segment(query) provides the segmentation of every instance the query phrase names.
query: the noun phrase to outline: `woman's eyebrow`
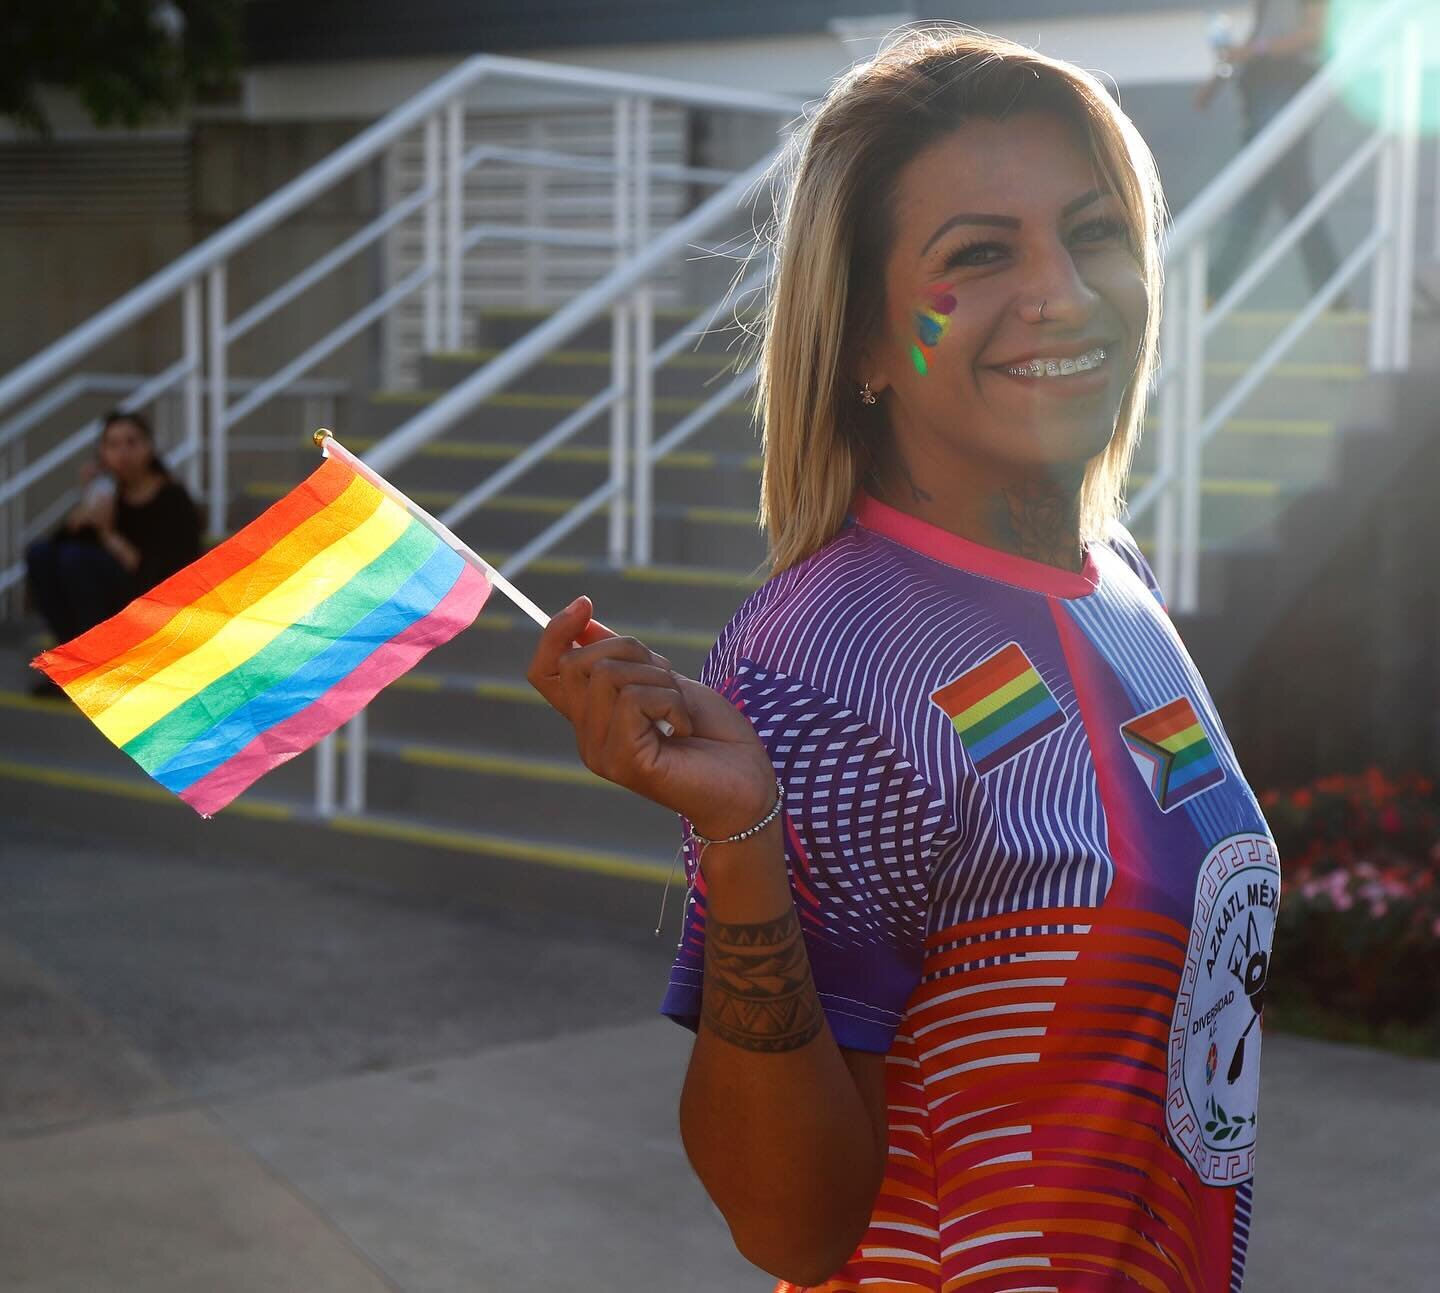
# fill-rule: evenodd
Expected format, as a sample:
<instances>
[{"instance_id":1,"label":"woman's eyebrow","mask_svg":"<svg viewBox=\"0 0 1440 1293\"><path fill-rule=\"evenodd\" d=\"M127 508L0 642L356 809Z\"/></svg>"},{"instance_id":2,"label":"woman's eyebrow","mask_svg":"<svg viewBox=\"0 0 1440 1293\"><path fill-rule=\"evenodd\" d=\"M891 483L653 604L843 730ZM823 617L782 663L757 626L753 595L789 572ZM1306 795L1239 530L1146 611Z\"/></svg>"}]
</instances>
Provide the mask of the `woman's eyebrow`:
<instances>
[{"instance_id":1,"label":"woman's eyebrow","mask_svg":"<svg viewBox=\"0 0 1440 1293\"><path fill-rule=\"evenodd\" d=\"M922 249L921 256L925 255L938 239L951 229L962 224L988 225L1017 229L1021 227L1022 221L1017 217L993 214L971 213L962 213L951 217L939 226ZM1102 189L1092 189L1067 203L1062 209L1059 216L1063 219L1102 197Z\"/></svg>"}]
</instances>

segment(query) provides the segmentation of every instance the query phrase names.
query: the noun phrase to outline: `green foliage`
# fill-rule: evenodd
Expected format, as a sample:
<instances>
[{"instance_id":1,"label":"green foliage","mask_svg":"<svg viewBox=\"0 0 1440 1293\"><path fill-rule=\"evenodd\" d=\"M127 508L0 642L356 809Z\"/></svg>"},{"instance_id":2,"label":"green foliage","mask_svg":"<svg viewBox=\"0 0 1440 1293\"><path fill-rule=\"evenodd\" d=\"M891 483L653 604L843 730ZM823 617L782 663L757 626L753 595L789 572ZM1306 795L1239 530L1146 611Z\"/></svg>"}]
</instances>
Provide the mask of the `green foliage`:
<instances>
[{"instance_id":1,"label":"green foliage","mask_svg":"<svg viewBox=\"0 0 1440 1293\"><path fill-rule=\"evenodd\" d=\"M240 58L240 0L4 0L5 39L0 42L0 115L43 135L50 129L38 93L42 85L73 90L97 125L135 126L176 112L194 95L225 86L235 74Z\"/></svg>"}]
</instances>

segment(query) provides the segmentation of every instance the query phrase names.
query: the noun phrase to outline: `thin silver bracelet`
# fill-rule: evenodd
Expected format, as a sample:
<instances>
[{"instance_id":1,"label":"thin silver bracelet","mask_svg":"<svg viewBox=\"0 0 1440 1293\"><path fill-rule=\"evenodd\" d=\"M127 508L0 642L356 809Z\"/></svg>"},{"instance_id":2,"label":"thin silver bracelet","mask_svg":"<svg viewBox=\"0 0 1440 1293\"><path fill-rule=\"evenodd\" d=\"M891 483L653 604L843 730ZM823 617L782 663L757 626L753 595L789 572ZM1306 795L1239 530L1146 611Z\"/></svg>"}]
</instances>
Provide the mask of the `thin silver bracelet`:
<instances>
[{"instance_id":1,"label":"thin silver bracelet","mask_svg":"<svg viewBox=\"0 0 1440 1293\"><path fill-rule=\"evenodd\" d=\"M739 842L754 836L774 821L782 811L785 793L783 784L777 776L776 783L777 797L776 803L766 815L752 826L732 836L721 839L708 839L692 829L692 836L701 846L702 850L712 845Z\"/></svg>"}]
</instances>

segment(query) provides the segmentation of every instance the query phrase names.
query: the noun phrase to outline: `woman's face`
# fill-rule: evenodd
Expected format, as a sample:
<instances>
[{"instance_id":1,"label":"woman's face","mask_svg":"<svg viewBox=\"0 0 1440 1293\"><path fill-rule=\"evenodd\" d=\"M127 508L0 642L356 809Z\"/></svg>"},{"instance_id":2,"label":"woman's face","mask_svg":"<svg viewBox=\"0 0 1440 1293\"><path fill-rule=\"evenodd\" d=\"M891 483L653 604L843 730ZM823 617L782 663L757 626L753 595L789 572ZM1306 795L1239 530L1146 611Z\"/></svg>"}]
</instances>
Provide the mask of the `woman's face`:
<instances>
[{"instance_id":1,"label":"woman's face","mask_svg":"<svg viewBox=\"0 0 1440 1293\"><path fill-rule=\"evenodd\" d=\"M110 424L103 433L100 445L100 457L105 470L120 480L136 480L142 476L152 457L152 448L150 442L133 422L121 419Z\"/></svg>"},{"instance_id":2,"label":"woman's face","mask_svg":"<svg viewBox=\"0 0 1440 1293\"><path fill-rule=\"evenodd\" d=\"M1120 198L1106 192L1074 127L1049 112L1025 111L1003 121L971 120L912 159L898 177L885 286L885 317L856 374L883 395L891 431L907 468L932 473L955 466L974 479L1013 480L1044 468L1077 484L1083 465L1107 447L1139 351L1148 308L1140 260L1128 237ZM1013 377L1004 368L1035 358L1074 356L1100 346L1107 354L1099 367L1073 377ZM1035 322L1040 302L1046 301L1044 321Z\"/></svg>"}]
</instances>

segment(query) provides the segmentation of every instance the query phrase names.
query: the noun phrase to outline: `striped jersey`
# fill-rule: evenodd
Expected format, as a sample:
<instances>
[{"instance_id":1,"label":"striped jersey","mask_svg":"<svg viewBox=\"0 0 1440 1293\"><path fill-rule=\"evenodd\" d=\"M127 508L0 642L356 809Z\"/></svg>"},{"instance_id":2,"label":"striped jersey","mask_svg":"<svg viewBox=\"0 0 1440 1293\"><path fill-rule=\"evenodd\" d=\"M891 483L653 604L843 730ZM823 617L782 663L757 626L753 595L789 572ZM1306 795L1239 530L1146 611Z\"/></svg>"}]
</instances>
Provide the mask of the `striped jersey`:
<instances>
[{"instance_id":1,"label":"striped jersey","mask_svg":"<svg viewBox=\"0 0 1440 1293\"><path fill-rule=\"evenodd\" d=\"M721 634L701 674L754 724L786 788L785 858L817 990L838 1045L887 1055L888 1167L866 1236L826 1289L1239 1293L1249 1231L1263 997L1279 890L1277 849L1204 684L1170 620L1152 572L1129 532L1117 523L1075 574L983 546L903 514L860 493L842 530L816 554L757 589ZM693 1028L700 1008L706 903L691 846L686 862L694 887L662 1011Z\"/></svg>"}]
</instances>

